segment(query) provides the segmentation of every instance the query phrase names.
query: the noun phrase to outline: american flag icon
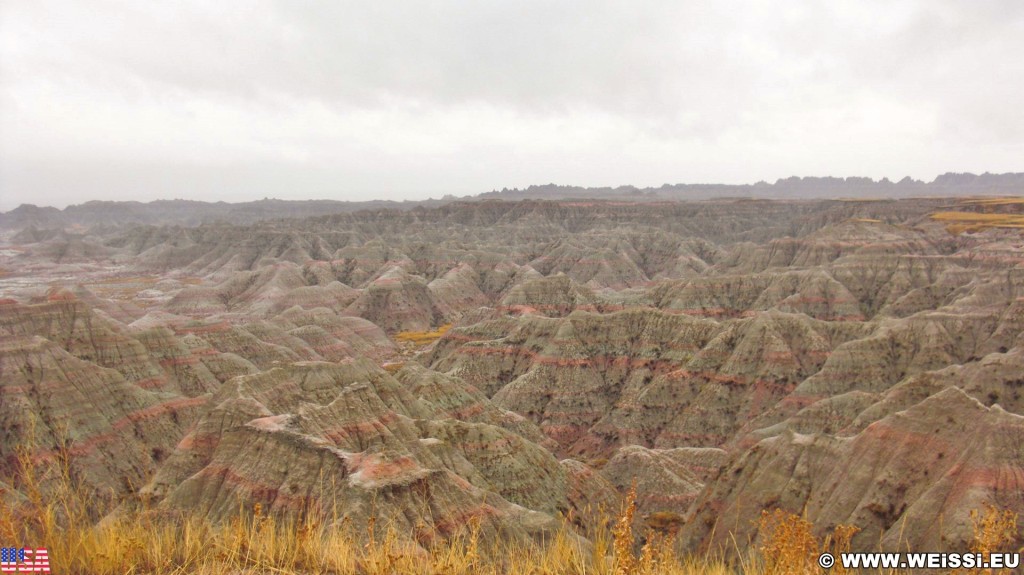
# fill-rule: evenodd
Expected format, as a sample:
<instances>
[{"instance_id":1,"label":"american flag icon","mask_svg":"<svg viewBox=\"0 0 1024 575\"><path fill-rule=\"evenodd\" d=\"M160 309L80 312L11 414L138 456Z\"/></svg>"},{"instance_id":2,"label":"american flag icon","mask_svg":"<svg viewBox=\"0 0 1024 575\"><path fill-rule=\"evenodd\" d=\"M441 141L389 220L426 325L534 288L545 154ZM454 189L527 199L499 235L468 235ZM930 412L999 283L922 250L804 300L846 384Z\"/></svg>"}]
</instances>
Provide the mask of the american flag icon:
<instances>
[{"instance_id":1,"label":"american flag icon","mask_svg":"<svg viewBox=\"0 0 1024 575\"><path fill-rule=\"evenodd\" d=\"M0 573L7 574L51 573L48 553L45 548L5 548L0 548Z\"/></svg>"}]
</instances>

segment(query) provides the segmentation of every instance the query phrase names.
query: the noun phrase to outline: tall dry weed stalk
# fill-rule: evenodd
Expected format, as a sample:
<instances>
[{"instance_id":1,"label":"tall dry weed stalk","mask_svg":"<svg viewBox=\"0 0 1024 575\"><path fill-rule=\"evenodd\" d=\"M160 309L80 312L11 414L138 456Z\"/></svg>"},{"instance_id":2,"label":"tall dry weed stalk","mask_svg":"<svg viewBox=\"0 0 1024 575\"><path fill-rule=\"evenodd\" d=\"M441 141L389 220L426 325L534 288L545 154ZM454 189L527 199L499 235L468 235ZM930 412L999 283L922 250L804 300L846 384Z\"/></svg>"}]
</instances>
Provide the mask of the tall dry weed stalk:
<instances>
[{"instance_id":1,"label":"tall dry weed stalk","mask_svg":"<svg viewBox=\"0 0 1024 575\"><path fill-rule=\"evenodd\" d=\"M615 575L629 575L636 572L637 561L633 551L634 541L632 528L636 507L636 481L634 480L625 500L623 510L616 522L613 532L614 569Z\"/></svg>"},{"instance_id":2,"label":"tall dry weed stalk","mask_svg":"<svg viewBox=\"0 0 1024 575\"><path fill-rule=\"evenodd\" d=\"M763 511L759 524L763 542L760 548L763 560L762 575L793 575L816 574L822 572L816 560L821 553L828 552L837 557L842 553L850 551L852 538L860 530L854 526L840 525L820 541L813 533L813 526L805 517L776 508L773 512ZM838 562L829 572L834 575L846 575L850 572Z\"/></svg>"},{"instance_id":3,"label":"tall dry weed stalk","mask_svg":"<svg viewBox=\"0 0 1024 575\"><path fill-rule=\"evenodd\" d=\"M760 530L763 540L760 550L764 560L764 575L804 575L818 572L816 561L819 543L812 533L812 524L803 517L776 508L773 512L763 511L760 521Z\"/></svg>"},{"instance_id":4,"label":"tall dry weed stalk","mask_svg":"<svg viewBox=\"0 0 1024 575\"><path fill-rule=\"evenodd\" d=\"M970 547L971 552L987 555L991 553L1014 552L1024 551L1020 546L1021 542L1018 530L1018 515L1010 510L1001 510L990 504L985 507L984 513L978 510L972 510L971 517L973 538ZM959 574L978 575L999 575L1011 573L1010 569L993 570L973 569L955 572Z\"/></svg>"}]
</instances>

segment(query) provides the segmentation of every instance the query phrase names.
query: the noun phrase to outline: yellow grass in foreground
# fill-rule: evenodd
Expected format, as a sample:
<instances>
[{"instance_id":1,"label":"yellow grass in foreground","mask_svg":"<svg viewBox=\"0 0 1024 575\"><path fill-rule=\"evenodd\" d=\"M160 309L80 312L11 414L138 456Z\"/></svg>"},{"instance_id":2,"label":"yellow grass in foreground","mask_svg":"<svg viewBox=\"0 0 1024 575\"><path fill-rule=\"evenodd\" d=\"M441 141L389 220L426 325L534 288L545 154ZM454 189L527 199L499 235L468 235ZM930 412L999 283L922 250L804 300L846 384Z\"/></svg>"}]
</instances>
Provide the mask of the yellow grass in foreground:
<instances>
[{"instance_id":1,"label":"yellow grass in foreground","mask_svg":"<svg viewBox=\"0 0 1024 575\"><path fill-rule=\"evenodd\" d=\"M779 510L763 514L760 524L763 542L758 551L731 567L713 558L682 556L675 551L671 535L648 533L646 541L638 550L632 527L636 500L635 488L628 494L623 510L609 528L599 528L588 545L566 529L539 543L483 542L472 525L450 540L429 549L420 548L389 529L377 530L374 525L327 528L324 518L313 515L301 520L276 520L263 514L258 505L251 516L215 526L197 516L173 518L150 513L124 512L100 521L92 498L74 484L65 457L58 464L39 471L26 450L17 457L20 471L15 486L24 497L17 500L0 491L0 545L44 547L49 551L54 575L186 574L287 575L493 574L652 575L796 575L822 573L815 563L819 551L846 552L856 528L841 526L822 541L814 537L808 520ZM990 509L974 516L975 534L974 552L1005 550L1016 534L1017 515ZM830 573L848 575L838 565Z\"/></svg>"},{"instance_id":2,"label":"yellow grass in foreground","mask_svg":"<svg viewBox=\"0 0 1024 575\"><path fill-rule=\"evenodd\" d=\"M375 530L373 525L362 527L327 528L324 519L313 515L301 520L273 520L257 507L251 517L239 518L222 525L213 525L198 517L163 518L151 513L124 513L96 523L88 510L87 500L65 475L44 502L35 477L29 477L21 483L28 500L0 507L0 535L7 545L47 547L55 575L184 574L289 574L342 575L438 574L459 575L512 573L565 574L725 575L735 573L720 563L679 558L673 551L670 539L656 538L634 554L632 532L628 527L633 511L625 512L612 533L599 532L588 545L565 529L542 543L481 542L478 530L471 525L455 537L428 550L402 539L393 529Z\"/></svg>"}]
</instances>

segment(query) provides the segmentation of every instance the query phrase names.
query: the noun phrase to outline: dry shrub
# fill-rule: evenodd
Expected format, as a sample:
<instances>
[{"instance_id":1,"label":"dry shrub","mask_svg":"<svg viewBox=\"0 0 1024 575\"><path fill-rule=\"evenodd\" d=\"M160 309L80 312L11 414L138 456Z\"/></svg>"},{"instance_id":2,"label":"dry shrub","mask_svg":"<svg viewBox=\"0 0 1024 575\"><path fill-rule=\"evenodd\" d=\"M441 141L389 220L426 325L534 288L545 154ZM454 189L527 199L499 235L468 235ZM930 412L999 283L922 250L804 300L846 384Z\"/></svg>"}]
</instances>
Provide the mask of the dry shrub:
<instances>
[{"instance_id":1,"label":"dry shrub","mask_svg":"<svg viewBox=\"0 0 1024 575\"><path fill-rule=\"evenodd\" d=\"M818 558L821 553L828 552L834 555L838 560L829 573L837 575L845 575L850 572L843 568L838 559L840 553L848 552L854 535L860 530L856 527L845 525L839 525L820 542L813 534L813 525L804 517L777 508L773 512L763 511L759 524L764 543L760 548L764 562L763 575L795 575L820 573L821 569L818 565Z\"/></svg>"},{"instance_id":2,"label":"dry shrub","mask_svg":"<svg viewBox=\"0 0 1024 575\"><path fill-rule=\"evenodd\" d=\"M1018 532L1018 515L1010 510L1000 510L992 505L987 505L983 513L977 510L971 510L971 516L973 537L970 547L971 552L987 555L991 553L1012 552L1017 551L1020 543ZM991 570L974 569L960 572L961 573L994 575L1012 572L1007 569L997 571Z\"/></svg>"},{"instance_id":3,"label":"dry shrub","mask_svg":"<svg viewBox=\"0 0 1024 575\"><path fill-rule=\"evenodd\" d=\"M839 525L824 540L821 551L831 553L836 559L836 563L829 572L833 575L847 575L852 571L845 568L839 559L840 555L851 551L851 544L853 536L861 530L856 527L848 525Z\"/></svg>"},{"instance_id":4,"label":"dry shrub","mask_svg":"<svg viewBox=\"0 0 1024 575\"><path fill-rule=\"evenodd\" d=\"M1017 514L1009 510L1000 510L992 505L987 505L984 514L976 510L971 512L971 517L973 529L973 539L971 547L972 552L985 554L989 553L1010 551L1012 547L1018 543Z\"/></svg>"},{"instance_id":5,"label":"dry shrub","mask_svg":"<svg viewBox=\"0 0 1024 575\"><path fill-rule=\"evenodd\" d=\"M819 543L812 533L812 524L803 517L776 508L773 512L763 511L760 521L760 531L763 537L763 542L760 551L764 557L764 575L800 575L818 572L817 558Z\"/></svg>"},{"instance_id":6,"label":"dry shrub","mask_svg":"<svg viewBox=\"0 0 1024 575\"><path fill-rule=\"evenodd\" d=\"M647 527L657 533L667 535L675 535L686 520L680 514L667 511L661 511L659 512L653 512L647 515L645 522Z\"/></svg>"},{"instance_id":7,"label":"dry shrub","mask_svg":"<svg viewBox=\"0 0 1024 575\"><path fill-rule=\"evenodd\" d=\"M613 543L615 575L628 575L636 572L636 558L633 551L634 541L632 529L633 520L636 510L636 481L634 480L625 500L623 509L613 529Z\"/></svg>"}]
</instances>

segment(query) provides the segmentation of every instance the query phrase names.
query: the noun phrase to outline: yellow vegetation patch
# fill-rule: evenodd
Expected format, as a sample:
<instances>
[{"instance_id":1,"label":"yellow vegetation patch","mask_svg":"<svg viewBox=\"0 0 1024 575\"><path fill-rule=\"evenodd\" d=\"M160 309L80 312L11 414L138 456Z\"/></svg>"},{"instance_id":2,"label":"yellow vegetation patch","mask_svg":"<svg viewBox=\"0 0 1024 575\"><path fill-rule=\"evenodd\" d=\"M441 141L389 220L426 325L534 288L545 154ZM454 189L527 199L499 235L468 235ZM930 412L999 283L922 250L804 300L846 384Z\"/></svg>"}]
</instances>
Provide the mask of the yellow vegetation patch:
<instances>
[{"instance_id":1,"label":"yellow vegetation patch","mask_svg":"<svg viewBox=\"0 0 1024 575\"><path fill-rule=\"evenodd\" d=\"M985 554L1005 551L1016 547L1018 516L1010 510L1001 510L989 504L984 513L972 509L971 515L973 538L970 550L976 553ZM984 571L978 570L970 573L981 573Z\"/></svg>"},{"instance_id":2,"label":"yellow vegetation patch","mask_svg":"<svg viewBox=\"0 0 1024 575\"><path fill-rule=\"evenodd\" d=\"M946 223L947 230L954 234L980 231L991 228L1009 228L1024 229L1024 215L1001 213L985 213L954 211L943 211L931 215L932 220Z\"/></svg>"},{"instance_id":3,"label":"yellow vegetation patch","mask_svg":"<svg viewBox=\"0 0 1024 575\"><path fill-rule=\"evenodd\" d=\"M406 331L395 334L394 339L400 343L410 343L419 346L425 346L430 344L440 338L451 328L451 324L445 324L432 331Z\"/></svg>"},{"instance_id":4,"label":"yellow vegetation patch","mask_svg":"<svg viewBox=\"0 0 1024 575\"><path fill-rule=\"evenodd\" d=\"M987 198L983 199L967 200L961 203L968 204L973 204L989 206L1000 205L1005 205L1024 204L1024 197L1005 197L1001 198Z\"/></svg>"},{"instance_id":5,"label":"yellow vegetation patch","mask_svg":"<svg viewBox=\"0 0 1024 575\"><path fill-rule=\"evenodd\" d=\"M792 513L777 509L772 512L763 511L759 526L762 541L761 550L763 563L761 567L763 575L810 575L822 572L817 561L820 554L827 552L837 557L841 553L849 551L852 538L860 529L852 526L840 525L821 541L812 534L813 526L807 519ZM838 562L829 573L837 575L845 575L849 572Z\"/></svg>"}]
</instances>

